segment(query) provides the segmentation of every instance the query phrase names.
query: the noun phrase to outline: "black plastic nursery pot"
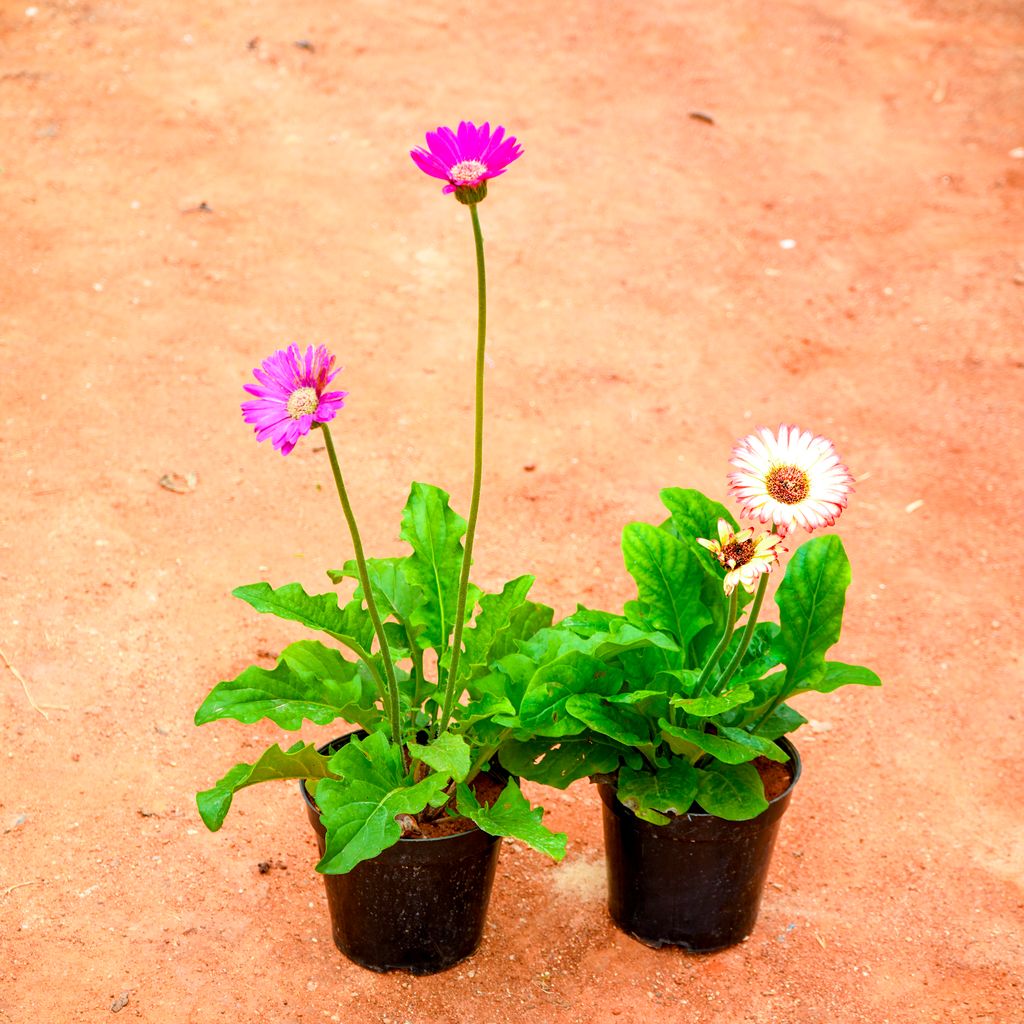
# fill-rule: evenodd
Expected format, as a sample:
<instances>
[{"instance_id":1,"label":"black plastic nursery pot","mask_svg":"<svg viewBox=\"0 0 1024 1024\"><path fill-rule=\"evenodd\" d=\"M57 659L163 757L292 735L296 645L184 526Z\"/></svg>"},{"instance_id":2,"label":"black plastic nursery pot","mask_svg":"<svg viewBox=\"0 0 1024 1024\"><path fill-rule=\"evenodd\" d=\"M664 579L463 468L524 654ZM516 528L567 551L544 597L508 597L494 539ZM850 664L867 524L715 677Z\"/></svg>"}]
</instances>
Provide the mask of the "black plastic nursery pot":
<instances>
[{"instance_id":1,"label":"black plastic nursery pot","mask_svg":"<svg viewBox=\"0 0 1024 1024\"><path fill-rule=\"evenodd\" d=\"M802 770L798 752L788 740L780 739L778 744L789 754L790 784L757 818L733 822L705 813L690 813L675 817L667 824L657 825L641 820L619 801L611 784L598 785L603 805L609 912L618 927L652 948L672 945L694 952L710 952L733 945L748 937L754 928L779 824Z\"/></svg>"},{"instance_id":2,"label":"black plastic nursery pot","mask_svg":"<svg viewBox=\"0 0 1024 1024\"><path fill-rule=\"evenodd\" d=\"M437 838L404 838L371 860L362 862L346 874L323 874L334 943L345 956L364 967L377 972L403 971L415 974L430 974L445 970L471 955L480 945L502 840L474 827L471 831ZM316 835L321 857L325 849L325 830L315 803L302 783L299 783L308 816ZM347 735L319 749L322 754L333 753L352 738Z\"/></svg>"}]
</instances>

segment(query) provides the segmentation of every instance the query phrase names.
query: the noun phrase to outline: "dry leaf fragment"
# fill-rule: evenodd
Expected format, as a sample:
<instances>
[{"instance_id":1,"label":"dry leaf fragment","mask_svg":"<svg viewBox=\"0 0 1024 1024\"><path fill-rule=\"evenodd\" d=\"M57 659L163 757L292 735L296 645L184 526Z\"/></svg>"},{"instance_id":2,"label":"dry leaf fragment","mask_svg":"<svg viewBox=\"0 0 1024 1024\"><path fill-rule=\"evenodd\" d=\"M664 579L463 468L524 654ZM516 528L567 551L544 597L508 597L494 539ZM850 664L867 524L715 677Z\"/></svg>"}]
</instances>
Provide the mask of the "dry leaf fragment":
<instances>
[{"instance_id":1,"label":"dry leaf fragment","mask_svg":"<svg viewBox=\"0 0 1024 1024\"><path fill-rule=\"evenodd\" d=\"M164 474L159 480L159 485L163 488L179 494L184 494L189 493L195 490L197 483L197 477L195 473L190 472L185 474L175 473Z\"/></svg>"}]
</instances>

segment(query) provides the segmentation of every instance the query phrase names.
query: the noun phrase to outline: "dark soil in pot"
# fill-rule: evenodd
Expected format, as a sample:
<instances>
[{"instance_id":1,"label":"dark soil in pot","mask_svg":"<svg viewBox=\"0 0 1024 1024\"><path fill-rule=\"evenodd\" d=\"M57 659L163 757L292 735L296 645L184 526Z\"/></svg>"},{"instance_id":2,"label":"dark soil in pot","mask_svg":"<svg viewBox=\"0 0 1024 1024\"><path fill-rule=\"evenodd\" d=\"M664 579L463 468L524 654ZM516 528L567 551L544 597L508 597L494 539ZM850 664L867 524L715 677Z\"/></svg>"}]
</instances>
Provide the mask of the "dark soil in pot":
<instances>
[{"instance_id":1,"label":"dark soil in pot","mask_svg":"<svg viewBox=\"0 0 1024 1024\"><path fill-rule=\"evenodd\" d=\"M415 974L430 974L448 969L475 952L481 940L501 843L500 838L488 835L467 819L444 817L423 826L424 838L403 838L372 860L364 861L345 875L324 874L333 941L340 951L357 964L378 972L399 970ZM315 832L321 857L325 848L325 832L314 801L300 783L307 814ZM482 776L474 788L479 800L489 802L500 794L505 781ZM350 739L345 736L320 749L322 753L333 752Z\"/></svg>"},{"instance_id":2,"label":"dark soil in pot","mask_svg":"<svg viewBox=\"0 0 1024 1024\"><path fill-rule=\"evenodd\" d=\"M641 820L617 800L613 785L601 784L608 883L609 912L616 924L629 934L650 946L674 945L695 952L709 952L739 943L751 933L755 924L779 824L800 774L800 759L795 747L786 739L778 741L792 759L785 766L757 759L770 806L756 818L735 823L697 810L676 817L666 825L655 825Z\"/></svg>"}]
</instances>

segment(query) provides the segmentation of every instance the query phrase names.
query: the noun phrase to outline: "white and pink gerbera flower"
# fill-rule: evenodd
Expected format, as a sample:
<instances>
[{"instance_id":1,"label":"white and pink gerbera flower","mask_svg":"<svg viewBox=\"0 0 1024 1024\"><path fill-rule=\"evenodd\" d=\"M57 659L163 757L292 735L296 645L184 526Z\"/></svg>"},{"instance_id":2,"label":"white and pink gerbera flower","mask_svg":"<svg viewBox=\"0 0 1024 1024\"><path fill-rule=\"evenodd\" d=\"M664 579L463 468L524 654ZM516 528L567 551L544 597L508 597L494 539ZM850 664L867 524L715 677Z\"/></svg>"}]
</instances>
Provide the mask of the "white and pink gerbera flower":
<instances>
[{"instance_id":1,"label":"white and pink gerbera flower","mask_svg":"<svg viewBox=\"0 0 1024 1024\"><path fill-rule=\"evenodd\" d=\"M777 545L781 544L782 536L772 533L765 533L755 537L754 530L750 528L735 533L725 519L718 519L718 541L697 538L697 542L712 552L720 563L727 571L724 580L725 595L731 595L737 585L741 585L748 593L753 593L758 578L764 574L769 573L778 560Z\"/></svg>"},{"instance_id":2,"label":"white and pink gerbera flower","mask_svg":"<svg viewBox=\"0 0 1024 1024\"><path fill-rule=\"evenodd\" d=\"M781 536L795 528L814 529L833 525L847 504L847 499L852 490L853 479L847 468L840 460L831 441L794 426L782 425L776 435L764 427L740 441L734 449L731 463L738 471L729 474L729 488L740 505L743 516L771 524Z\"/></svg>"},{"instance_id":3,"label":"white and pink gerbera flower","mask_svg":"<svg viewBox=\"0 0 1024 1024\"><path fill-rule=\"evenodd\" d=\"M256 398L241 405L245 422L253 424L259 442L269 438L282 455L288 455L301 437L308 434L314 423L329 422L343 406L347 391L326 392L326 387L341 369L333 369L335 358L324 346L308 347L304 355L295 343L288 348L277 351L252 372L260 383L243 385L245 390Z\"/></svg>"}]
</instances>

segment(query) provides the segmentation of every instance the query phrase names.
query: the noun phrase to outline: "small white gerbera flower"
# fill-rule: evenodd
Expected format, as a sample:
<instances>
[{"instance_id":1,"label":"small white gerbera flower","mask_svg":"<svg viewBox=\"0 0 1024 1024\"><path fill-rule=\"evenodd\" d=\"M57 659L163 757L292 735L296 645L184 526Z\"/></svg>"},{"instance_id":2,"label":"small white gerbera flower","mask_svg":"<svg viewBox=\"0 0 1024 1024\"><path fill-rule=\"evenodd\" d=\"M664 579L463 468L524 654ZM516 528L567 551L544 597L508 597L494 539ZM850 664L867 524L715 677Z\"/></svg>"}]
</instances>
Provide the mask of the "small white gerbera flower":
<instances>
[{"instance_id":1,"label":"small white gerbera flower","mask_svg":"<svg viewBox=\"0 0 1024 1024\"><path fill-rule=\"evenodd\" d=\"M801 527L809 531L833 524L847 504L847 496L852 490L853 479L846 466L842 464L831 441L794 426L782 425L777 436L766 428L761 428L738 443L733 452L731 463L738 471L729 474L729 488L741 506L741 515L771 524L783 536L793 528Z\"/></svg>"},{"instance_id":2,"label":"small white gerbera flower","mask_svg":"<svg viewBox=\"0 0 1024 1024\"><path fill-rule=\"evenodd\" d=\"M697 538L697 542L712 552L727 572L724 581L725 595L731 595L737 585L742 585L748 593L753 593L756 582L760 576L770 571L779 558L775 547L783 540L779 534L762 534L755 538L752 527L734 534L727 520L719 519L718 524L719 541Z\"/></svg>"}]
</instances>

